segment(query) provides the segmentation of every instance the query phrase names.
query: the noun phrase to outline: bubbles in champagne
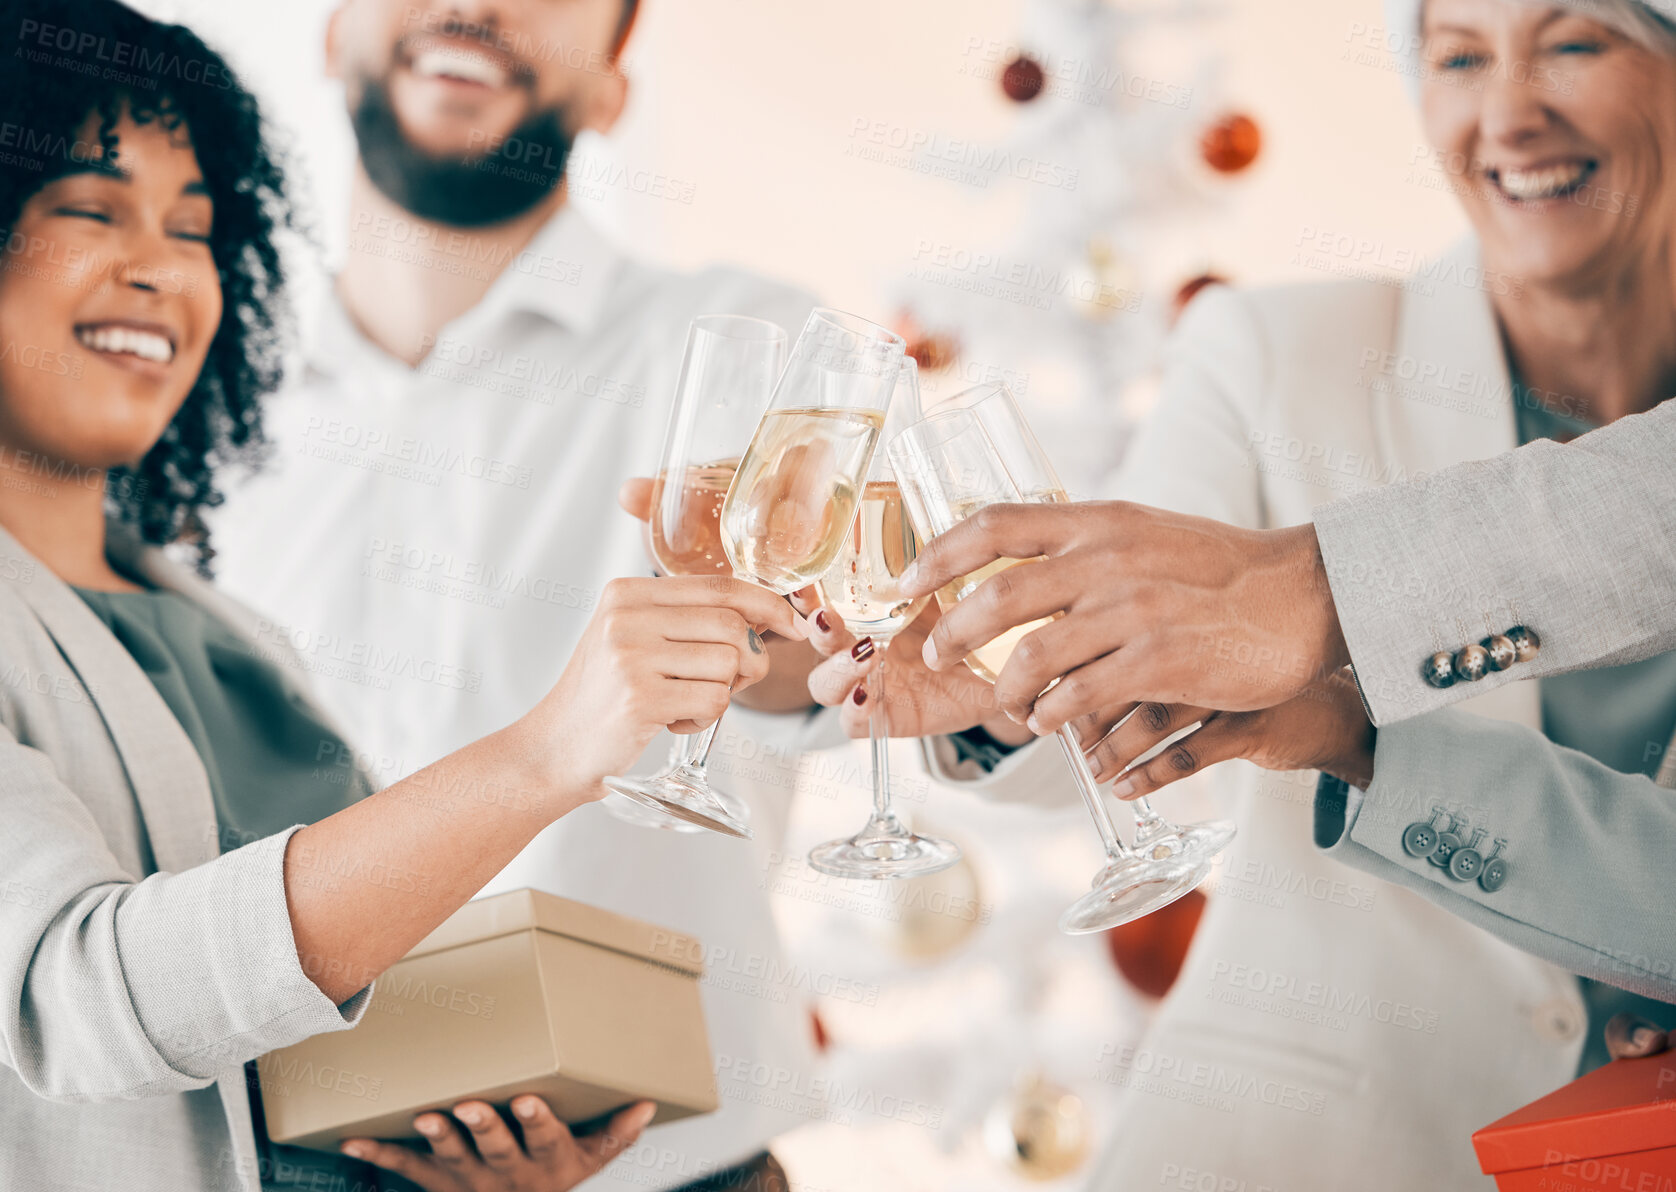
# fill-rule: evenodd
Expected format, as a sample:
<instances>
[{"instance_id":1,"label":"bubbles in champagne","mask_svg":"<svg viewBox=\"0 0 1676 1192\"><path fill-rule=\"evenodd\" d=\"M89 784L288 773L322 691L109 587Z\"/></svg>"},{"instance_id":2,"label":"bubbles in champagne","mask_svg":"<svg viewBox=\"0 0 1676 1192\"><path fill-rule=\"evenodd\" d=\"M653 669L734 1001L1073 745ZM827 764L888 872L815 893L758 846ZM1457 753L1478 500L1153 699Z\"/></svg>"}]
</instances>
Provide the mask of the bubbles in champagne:
<instances>
[{"instance_id":1,"label":"bubbles in champagne","mask_svg":"<svg viewBox=\"0 0 1676 1192\"><path fill-rule=\"evenodd\" d=\"M856 520L844 538L836 561L820 580L821 601L840 618L853 634L887 640L907 625L925 605L925 598L909 599L901 594L898 578L917 554L917 543L895 481L877 481L866 484Z\"/></svg>"},{"instance_id":2,"label":"bubbles in champagne","mask_svg":"<svg viewBox=\"0 0 1676 1192\"><path fill-rule=\"evenodd\" d=\"M654 484L651 519L647 531L650 552L664 575L731 575L731 567L722 546L720 524L722 506L738 465L738 460L727 460L685 468L683 474L672 479L668 473L659 474Z\"/></svg>"},{"instance_id":3,"label":"bubbles in champagne","mask_svg":"<svg viewBox=\"0 0 1676 1192\"><path fill-rule=\"evenodd\" d=\"M859 479L865 472L884 417L877 411L818 409L772 410L763 417L721 511L723 544L736 573L777 591L789 592L815 581L833 562L855 514Z\"/></svg>"}]
</instances>

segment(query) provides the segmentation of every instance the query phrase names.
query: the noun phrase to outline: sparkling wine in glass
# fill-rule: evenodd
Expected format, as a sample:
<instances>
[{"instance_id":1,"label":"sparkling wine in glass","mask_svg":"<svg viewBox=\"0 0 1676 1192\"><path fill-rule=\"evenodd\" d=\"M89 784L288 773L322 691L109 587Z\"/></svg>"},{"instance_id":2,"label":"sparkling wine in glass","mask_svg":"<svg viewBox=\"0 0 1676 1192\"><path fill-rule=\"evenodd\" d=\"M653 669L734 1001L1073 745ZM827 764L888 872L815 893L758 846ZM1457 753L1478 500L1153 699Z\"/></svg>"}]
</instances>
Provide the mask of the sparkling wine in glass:
<instances>
[{"instance_id":1,"label":"sparkling wine in glass","mask_svg":"<svg viewBox=\"0 0 1676 1192\"><path fill-rule=\"evenodd\" d=\"M915 834L893 809L890 788L886 674L890 641L924 609L926 598L908 598L900 591L900 576L917 555L917 539L884 452L877 452L862 492L859 509L833 563L817 584L821 601L855 636L872 638L879 658L865 688L869 709L873 811L863 829L850 838L830 841L812 849L808 861L815 870L837 877L875 879L917 877L937 872L956 863L962 854L956 845L944 840ZM903 363L887 418L887 429L892 433L917 422L920 413L916 363L909 357Z\"/></svg>"},{"instance_id":2,"label":"sparkling wine in glass","mask_svg":"<svg viewBox=\"0 0 1676 1192\"><path fill-rule=\"evenodd\" d=\"M1064 503L1069 499L1053 465L1031 429L1016 399L1004 384L992 383L972 387L937 404L933 411L966 410L974 415L1027 503ZM1157 856L1182 853L1191 861L1209 862L1231 843L1237 832L1232 821L1221 820L1179 826L1161 816L1144 796L1132 802L1136 848ZM1000 666L989 666L983 657L996 643L991 643L967 659L968 665L992 683L998 680ZM1009 643L1002 661L1023 637L1047 622L1043 619L1008 631L995 641ZM1074 731L1068 725L1060 729L1061 738L1080 747ZM993 566L998 570L1007 565L1004 560Z\"/></svg>"},{"instance_id":3,"label":"sparkling wine in glass","mask_svg":"<svg viewBox=\"0 0 1676 1192\"><path fill-rule=\"evenodd\" d=\"M799 336L772 398L741 461L721 511L722 542L735 576L785 595L817 581L834 562L853 521L904 357L904 340L886 328L840 311L815 309Z\"/></svg>"},{"instance_id":4,"label":"sparkling wine in glass","mask_svg":"<svg viewBox=\"0 0 1676 1192\"><path fill-rule=\"evenodd\" d=\"M954 408L931 416L890 441L887 452L917 532L928 541L989 504L1020 502L1023 496L974 411ZM1063 913L1058 925L1073 934L1107 929L1137 919L1185 895L1209 876L1209 864L1174 853L1162 856L1129 849L1118 836L1076 737L1068 727L1059 734L1073 778L1104 845L1107 863L1095 877L1090 890ZM977 648L967 659L975 674L992 682L1020 641L1034 626L1016 628ZM970 597L988 577L1010 566L1029 566L1036 560L1000 560L948 584L937 596L945 606Z\"/></svg>"},{"instance_id":5,"label":"sparkling wine in glass","mask_svg":"<svg viewBox=\"0 0 1676 1192\"><path fill-rule=\"evenodd\" d=\"M768 403L787 356L787 333L775 324L742 316L702 316L692 323L654 487L651 516L647 529L648 548L660 572L671 575L728 575L732 572L721 537L721 510L743 454ZM705 762L717 726L679 739L664 770L648 778L612 777L606 783L616 797L605 800L610 813L638 825L683 831L711 830L749 838L749 811L741 800L710 785Z\"/></svg>"}]
</instances>

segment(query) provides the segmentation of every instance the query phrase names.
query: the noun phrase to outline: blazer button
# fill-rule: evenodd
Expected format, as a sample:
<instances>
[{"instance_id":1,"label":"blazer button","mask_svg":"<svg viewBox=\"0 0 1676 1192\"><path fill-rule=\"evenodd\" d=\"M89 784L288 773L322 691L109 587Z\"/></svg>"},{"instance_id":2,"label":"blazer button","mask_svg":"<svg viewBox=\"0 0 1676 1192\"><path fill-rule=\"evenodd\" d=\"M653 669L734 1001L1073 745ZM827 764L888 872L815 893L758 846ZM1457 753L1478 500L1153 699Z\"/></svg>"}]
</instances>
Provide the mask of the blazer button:
<instances>
[{"instance_id":1,"label":"blazer button","mask_svg":"<svg viewBox=\"0 0 1676 1192\"><path fill-rule=\"evenodd\" d=\"M1508 864L1500 855L1503 848L1508 842L1505 838L1495 838L1495 847L1489 855L1483 858L1478 875L1478 884L1487 893L1494 893L1505 884L1508 874Z\"/></svg>"},{"instance_id":2,"label":"blazer button","mask_svg":"<svg viewBox=\"0 0 1676 1192\"><path fill-rule=\"evenodd\" d=\"M1461 649L1454 658L1454 669L1458 678L1470 682L1482 679L1489 671L1490 654L1482 645L1470 644Z\"/></svg>"},{"instance_id":3,"label":"blazer button","mask_svg":"<svg viewBox=\"0 0 1676 1192\"><path fill-rule=\"evenodd\" d=\"M1423 674L1427 682L1435 688L1443 689L1451 686L1455 680L1453 655L1445 650L1431 655L1423 668Z\"/></svg>"},{"instance_id":4,"label":"blazer button","mask_svg":"<svg viewBox=\"0 0 1676 1192\"><path fill-rule=\"evenodd\" d=\"M1485 829L1475 828L1470 841L1466 846L1454 850L1449 860L1448 871L1453 878L1462 881L1471 881L1479 876L1483 865L1482 856L1476 849L1485 834Z\"/></svg>"},{"instance_id":5,"label":"blazer button","mask_svg":"<svg viewBox=\"0 0 1676 1192\"><path fill-rule=\"evenodd\" d=\"M1490 669L1497 672L1506 670L1517 661L1515 645L1508 636L1497 634L1485 639L1481 644L1488 653L1488 660Z\"/></svg>"},{"instance_id":6,"label":"blazer button","mask_svg":"<svg viewBox=\"0 0 1676 1192\"><path fill-rule=\"evenodd\" d=\"M1463 824L1464 818L1450 812L1448 829L1439 833L1436 845L1427 858L1430 863L1440 868L1447 869L1455 851L1462 847L1463 842L1458 834L1459 827Z\"/></svg>"},{"instance_id":7,"label":"blazer button","mask_svg":"<svg viewBox=\"0 0 1676 1192\"><path fill-rule=\"evenodd\" d=\"M1557 998L1539 1005L1532 1013L1532 1023L1539 1035L1554 1042L1568 1042L1577 1038L1582 1034L1584 1027L1581 1014L1570 1002L1564 999Z\"/></svg>"},{"instance_id":8,"label":"blazer button","mask_svg":"<svg viewBox=\"0 0 1676 1192\"><path fill-rule=\"evenodd\" d=\"M1527 627L1520 625L1509 628L1505 635L1513 644L1517 662L1527 662L1535 658L1540 650L1541 640L1537 632Z\"/></svg>"}]
</instances>

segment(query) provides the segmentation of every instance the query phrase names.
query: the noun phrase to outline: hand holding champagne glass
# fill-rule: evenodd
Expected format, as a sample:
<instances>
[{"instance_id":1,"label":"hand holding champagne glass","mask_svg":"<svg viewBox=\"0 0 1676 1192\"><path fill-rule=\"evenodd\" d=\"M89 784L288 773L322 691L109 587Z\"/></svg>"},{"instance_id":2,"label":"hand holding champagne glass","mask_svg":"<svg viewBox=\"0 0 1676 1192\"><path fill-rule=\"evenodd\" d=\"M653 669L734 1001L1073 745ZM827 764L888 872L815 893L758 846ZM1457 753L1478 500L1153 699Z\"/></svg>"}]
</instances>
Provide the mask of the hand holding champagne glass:
<instances>
[{"instance_id":1,"label":"hand holding champagne glass","mask_svg":"<svg viewBox=\"0 0 1676 1192\"><path fill-rule=\"evenodd\" d=\"M1023 497L975 412L955 409L931 416L889 442L889 459L918 534L928 541L990 504L1020 502ZM1108 860L1087 893L1061 915L1060 929L1073 934L1108 929L1157 910L1197 887L1209 874L1208 862L1188 858L1180 852L1144 854L1129 849L1119 838L1074 734L1067 729L1059 734L1078 789L1102 839ZM1015 628L972 651L966 662L974 672L992 682L1021 638L1043 621ZM936 594L944 608L971 595L989 577L1011 567L1031 565L1033 560L999 559L973 574L955 579Z\"/></svg>"},{"instance_id":2,"label":"hand holding champagne glass","mask_svg":"<svg viewBox=\"0 0 1676 1192\"><path fill-rule=\"evenodd\" d=\"M871 638L880 657L876 668L858 696L870 702L869 730L872 758L873 812L864 828L851 838L826 842L810 852L812 868L832 876L875 879L920 876L946 869L960 859L960 850L950 842L914 834L891 807L885 675L889 642L921 612L928 598L908 599L899 590L898 577L916 555L916 538L884 452L876 452L861 498L859 510L834 563L818 583L821 601L855 636ZM885 424L892 433L920 420L917 363L909 357L904 359Z\"/></svg>"},{"instance_id":3,"label":"hand holding champagne glass","mask_svg":"<svg viewBox=\"0 0 1676 1192\"><path fill-rule=\"evenodd\" d=\"M721 508L745 448L767 405L786 358L786 332L775 324L744 316L715 315L696 318L691 328L667 428L647 529L648 547L661 573L679 576L729 576L732 571L721 542ZM620 818L646 826L686 831L713 830L748 838L748 810L740 800L711 787L704 764L717 727L681 738L664 770L649 778L613 777L606 783L621 800L608 800L609 809Z\"/></svg>"},{"instance_id":4,"label":"hand holding champagne glass","mask_svg":"<svg viewBox=\"0 0 1676 1192\"><path fill-rule=\"evenodd\" d=\"M993 382L966 390L939 403L934 411L967 410L975 416L1026 503L1064 504L1070 500L1053 466L1027 422L1021 408L1005 385ZM1142 852L1161 856L1180 852L1191 862L1209 862L1234 840L1237 828L1228 820L1179 826L1161 816L1143 795L1131 804L1136 825L1135 844ZM1053 618L1042 618L1011 629L973 652L966 663L991 683L998 682L1001 668L1021 639ZM1001 559L973 574L980 581L1005 568L1009 561ZM1071 726L1062 727L1059 734L1068 746L1082 747Z\"/></svg>"},{"instance_id":5,"label":"hand holding champagne glass","mask_svg":"<svg viewBox=\"0 0 1676 1192\"><path fill-rule=\"evenodd\" d=\"M904 354L904 340L887 329L844 313L817 307L807 321L742 454L720 509L720 544L734 576L785 595L814 581L833 561L855 515L859 495ZM705 828L749 839L750 827L724 807L702 768L717 727L714 723L691 741L688 763L648 780L614 778L609 784L614 791ZM730 456L667 446L659 506L674 498L670 475L683 475L680 495L697 494L696 508L707 509L714 478ZM716 380L695 386L689 413L685 373L669 435L670 444L704 440L697 427L720 414L710 408L727 406L725 377L738 369L716 368ZM670 557L685 556L713 565L702 531L683 532L669 540ZM652 518L665 528L688 525L681 515L658 508ZM742 406L736 402L725 421L731 428ZM759 369L749 368L753 393Z\"/></svg>"}]
</instances>

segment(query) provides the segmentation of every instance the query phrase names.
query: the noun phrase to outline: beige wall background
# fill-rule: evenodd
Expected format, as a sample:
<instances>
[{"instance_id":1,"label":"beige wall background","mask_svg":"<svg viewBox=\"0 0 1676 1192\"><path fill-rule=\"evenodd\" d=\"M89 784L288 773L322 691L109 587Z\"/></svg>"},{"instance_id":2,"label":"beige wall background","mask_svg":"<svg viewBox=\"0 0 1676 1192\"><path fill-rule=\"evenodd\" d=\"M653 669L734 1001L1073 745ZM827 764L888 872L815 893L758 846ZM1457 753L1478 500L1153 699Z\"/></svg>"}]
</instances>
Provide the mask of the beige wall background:
<instances>
[{"instance_id":1,"label":"beige wall background","mask_svg":"<svg viewBox=\"0 0 1676 1192\"><path fill-rule=\"evenodd\" d=\"M1015 41L1027 17L1024 0L850 0L842 6L806 0L643 0L642 17L626 60L635 84L629 108L612 138L580 148L605 176L619 164L629 177L659 175L690 201L657 196L631 183L604 186L577 199L639 252L682 266L724 259L798 282L832 302L862 311L878 311L922 236L975 245L1001 241L1020 212L1016 194L917 175L849 155L857 120L991 142L1003 142L1025 112L1002 98L992 80L973 76L971 44ZM1392 261L1400 250L1430 251L1447 243L1464 227L1449 197L1423 185L1430 172L1414 164L1422 139L1415 114L1382 43L1379 0L1232 0L1167 39L1143 30L1137 36L1169 42L1132 65L1158 79L1192 86L1196 67L1209 66L1211 80L1195 88L1192 112L1208 120L1227 104L1257 117L1266 139L1258 164L1226 185L1206 184L1207 203L1148 250L1147 279L1156 286L1211 266L1251 283L1321 276L1293 259L1306 228L1355 236L1367 261ZM322 77L320 43L329 1L155 0L146 7L188 19L230 52L268 101L277 124L290 132L309 179L328 246L340 243L342 196L352 149L337 88ZM1118 9L1167 11L1173 5L1136 3Z\"/></svg>"}]
</instances>

